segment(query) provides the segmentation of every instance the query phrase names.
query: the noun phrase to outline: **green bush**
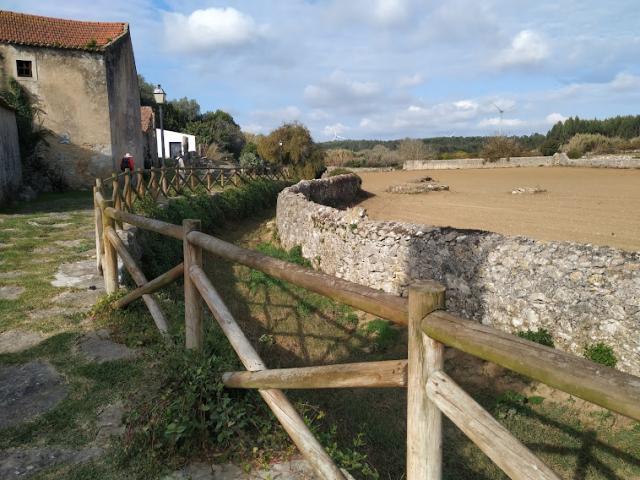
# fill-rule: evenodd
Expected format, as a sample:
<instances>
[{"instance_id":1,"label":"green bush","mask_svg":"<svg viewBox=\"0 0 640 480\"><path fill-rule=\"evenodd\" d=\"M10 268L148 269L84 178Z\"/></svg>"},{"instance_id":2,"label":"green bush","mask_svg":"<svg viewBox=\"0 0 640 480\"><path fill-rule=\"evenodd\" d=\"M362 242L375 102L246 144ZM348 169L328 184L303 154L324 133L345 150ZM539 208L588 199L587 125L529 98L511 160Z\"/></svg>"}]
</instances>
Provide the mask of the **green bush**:
<instances>
[{"instance_id":1,"label":"green bush","mask_svg":"<svg viewBox=\"0 0 640 480\"><path fill-rule=\"evenodd\" d=\"M594 362L605 366L614 368L617 364L617 360L613 348L602 342L598 342L598 343L586 345L584 351L584 357Z\"/></svg>"},{"instance_id":2,"label":"green bush","mask_svg":"<svg viewBox=\"0 0 640 480\"><path fill-rule=\"evenodd\" d=\"M340 175L348 174L352 174L354 173L350 170L343 168L336 168L336 169L329 171L326 176L328 177L332 177Z\"/></svg>"},{"instance_id":3,"label":"green bush","mask_svg":"<svg viewBox=\"0 0 640 480\"><path fill-rule=\"evenodd\" d=\"M523 331L518 332L517 335L521 338L538 343L545 346L554 347L553 337L547 329L542 328L536 331L529 330Z\"/></svg>"},{"instance_id":4,"label":"green bush","mask_svg":"<svg viewBox=\"0 0 640 480\"><path fill-rule=\"evenodd\" d=\"M226 222L244 219L264 209L275 205L278 193L289 183L285 182L261 179L252 181L241 187L227 189L215 195L210 195L205 192L190 196L173 198L162 208L149 197L135 203L134 208L136 213L170 223L180 225L184 219L201 219L203 232L214 234L222 228ZM144 272L150 277L155 277L168 270L180 262L182 258L182 242L148 231L143 231L139 238L143 253L141 261Z\"/></svg>"},{"instance_id":5,"label":"green bush","mask_svg":"<svg viewBox=\"0 0 640 480\"><path fill-rule=\"evenodd\" d=\"M618 137L607 137L600 134L581 133L573 136L566 145L561 148L565 151L570 158L579 158L588 153L603 154L613 153L629 149L631 142Z\"/></svg>"},{"instance_id":6,"label":"green bush","mask_svg":"<svg viewBox=\"0 0 640 480\"><path fill-rule=\"evenodd\" d=\"M503 158L508 159L512 157L519 156L522 152L522 148L518 141L512 138L501 136L496 136L487 140L481 151L481 157L488 162L495 162Z\"/></svg>"}]
</instances>

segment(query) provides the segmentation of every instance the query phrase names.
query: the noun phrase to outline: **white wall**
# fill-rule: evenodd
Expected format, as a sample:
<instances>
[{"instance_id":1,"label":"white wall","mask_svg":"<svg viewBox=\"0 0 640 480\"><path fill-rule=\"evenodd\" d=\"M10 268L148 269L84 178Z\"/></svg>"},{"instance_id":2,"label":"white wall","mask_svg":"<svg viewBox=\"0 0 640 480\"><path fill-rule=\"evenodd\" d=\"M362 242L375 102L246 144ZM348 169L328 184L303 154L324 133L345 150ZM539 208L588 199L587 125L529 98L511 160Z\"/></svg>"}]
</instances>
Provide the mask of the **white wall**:
<instances>
[{"instance_id":1,"label":"white wall","mask_svg":"<svg viewBox=\"0 0 640 480\"><path fill-rule=\"evenodd\" d=\"M184 136L188 138L188 151L196 151L196 136L184 133L176 132L168 130L164 130L165 154L166 158L170 158L170 142L176 142L181 143ZM156 131L157 147L158 153L158 157L162 156L161 130L158 128ZM182 152L183 155L188 152Z\"/></svg>"}]
</instances>

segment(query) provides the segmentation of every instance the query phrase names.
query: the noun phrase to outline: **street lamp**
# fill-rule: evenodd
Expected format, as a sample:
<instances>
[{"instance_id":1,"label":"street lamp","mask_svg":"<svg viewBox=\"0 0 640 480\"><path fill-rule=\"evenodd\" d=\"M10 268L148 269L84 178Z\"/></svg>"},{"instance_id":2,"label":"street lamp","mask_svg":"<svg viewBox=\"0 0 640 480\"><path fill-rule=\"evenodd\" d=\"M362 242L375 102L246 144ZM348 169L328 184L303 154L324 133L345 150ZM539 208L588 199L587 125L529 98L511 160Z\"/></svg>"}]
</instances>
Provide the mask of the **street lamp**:
<instances>
[{"instance_id":1,"label":"street lamp","mask_svg":"<svg viewBox=\"0 0 640 480\"><path fill-rule=\"evenodd\" d=\"M165 102L166 98L166 94L159 83L155 89L154 88L153 95L156 103L159 107L161 138L162 167L166 166L165 165L165 146L164 137L163 116L163 112L162 107Z\"/></svg>"}]
</instances>

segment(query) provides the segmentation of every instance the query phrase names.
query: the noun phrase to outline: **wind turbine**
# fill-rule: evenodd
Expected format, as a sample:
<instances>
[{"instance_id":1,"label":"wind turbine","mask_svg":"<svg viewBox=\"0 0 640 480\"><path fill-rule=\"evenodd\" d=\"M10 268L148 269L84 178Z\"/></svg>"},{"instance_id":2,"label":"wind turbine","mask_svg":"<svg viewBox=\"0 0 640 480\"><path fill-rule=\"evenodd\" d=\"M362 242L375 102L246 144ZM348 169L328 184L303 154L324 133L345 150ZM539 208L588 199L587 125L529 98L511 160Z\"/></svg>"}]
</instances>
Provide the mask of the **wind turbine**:
<instances>
[{"instance_id":1,"label":"wind turbine","mask_svg":"<svg viewBox=\"0 0 640 480\"><path fill-rule=\"evenodd\" d=\"M343 140L346 138L339 135L338 135L336 127L333 127L333 131L334 135L333 137L333 141L342 140Z\"/></svg>"},{"instance_id":2,"label":"wind turbine","mask_svg":"<svg viewBox=\"0 0 640 480\"><path fill-rule=\"evenodd\" d=\"M500 118L499 119L499 136L502 136L502 131L501 129L503 121L503 116L505 112L505 110L499 107L497 104L493 103L491 104L498 110Z\"/></svg>"}]
</instances>

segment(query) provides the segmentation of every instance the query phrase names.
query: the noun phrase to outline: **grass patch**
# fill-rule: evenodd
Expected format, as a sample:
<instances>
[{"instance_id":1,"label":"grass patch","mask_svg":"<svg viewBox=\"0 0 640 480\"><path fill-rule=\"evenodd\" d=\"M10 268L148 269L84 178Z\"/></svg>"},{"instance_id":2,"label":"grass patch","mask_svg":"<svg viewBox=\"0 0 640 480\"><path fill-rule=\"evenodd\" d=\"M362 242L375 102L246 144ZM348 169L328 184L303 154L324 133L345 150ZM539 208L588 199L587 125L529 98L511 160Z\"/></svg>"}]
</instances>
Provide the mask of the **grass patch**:
<instances>
[{"instance_id":1,"label":"grass patch","mask_svg":"<svg viewBox=\"0 0 640 480\"><path fill-rule=\"evenodd\" d=\"M549 331L544 328L542 328L535 331L531 330L521 331L516 334L521 338L538 343L542 345L554 348L555 346L553 338Z\"/></svg>"}]
</instances>

